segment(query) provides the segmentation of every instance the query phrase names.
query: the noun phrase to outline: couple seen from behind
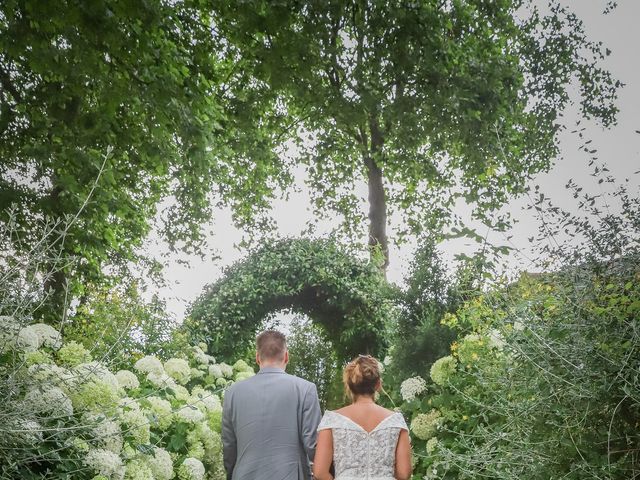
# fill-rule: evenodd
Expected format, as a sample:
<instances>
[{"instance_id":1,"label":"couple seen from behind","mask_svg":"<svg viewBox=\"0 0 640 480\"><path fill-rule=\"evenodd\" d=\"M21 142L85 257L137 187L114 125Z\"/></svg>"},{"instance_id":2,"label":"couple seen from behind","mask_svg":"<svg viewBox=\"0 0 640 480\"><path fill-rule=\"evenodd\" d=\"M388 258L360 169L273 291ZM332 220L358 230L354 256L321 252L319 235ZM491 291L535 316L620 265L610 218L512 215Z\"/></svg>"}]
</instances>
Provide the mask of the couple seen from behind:
<instances>
[{"instance_id":1,"label":"couple seen from behind","mask_svg":"<svg viewBox=\"0 0 640 480\"><path fill-rule=\"evenodd\" d=\"M360 355L346 365L343 377L346 389L352 400L351 404L335 411L326 411L322 417L316 387L313 383L284 372L289 359L285 335L269 329L257 336L256 361L261 369L255 376L232 385L225 393L223 407L222 432L224 463L228 480L332 480L347 480L408 480L411 475L411 453L408 429L402 415L375 404L375 395L382 387L378 360L368 355Z\"/></svg>"}]
</instances>

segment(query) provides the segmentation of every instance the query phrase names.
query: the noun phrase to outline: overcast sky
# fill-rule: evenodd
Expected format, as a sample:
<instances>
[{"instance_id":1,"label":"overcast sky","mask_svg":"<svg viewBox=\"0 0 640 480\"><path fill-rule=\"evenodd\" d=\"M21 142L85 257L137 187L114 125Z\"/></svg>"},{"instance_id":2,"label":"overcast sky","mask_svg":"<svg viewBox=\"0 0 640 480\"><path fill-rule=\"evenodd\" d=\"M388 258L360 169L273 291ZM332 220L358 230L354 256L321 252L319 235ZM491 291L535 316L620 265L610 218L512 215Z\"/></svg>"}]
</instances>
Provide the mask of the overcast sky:
<instances>
[{"instance_id":1,"label":"overcast sky","mask_svg":"<svg viewBox=\"0 0 640 480\"><path fill-rule=\"evenodd\" d=\"M598 150L599 158L606 162L613 176L620 179L629 178L633 188L638 189L640 175L633 174L640 169L640 135L634 132L640 129L640 67L638 62L640 43L640 29L637 24L640 17L640 0L618 0L618 8L608 15L602 15L606 0L565 0L584 22L589 38L602 41L612 52L604 64L626 86L620 91L618 103L620 110L617 126L605 131L594 124L586 124L585 137L593 140L592 146ZM216 213L207 229L215 233L208 240L210 250L205 261L197 256L169 254L165 245L153 235L147 242L144 249L165 263L165 276L168 282L166 287L151 289L149 293L157 293L166 301L169 312L181 321L187 307L200 293L205 285L220 277L222 269L243 256L243 252L233 247L242 239L242 233L233 227L229 211L221 210ZM590 157L579 149L581 142L569 127L560 137L561 157L549 173L538 175L532 183L540 185L545 193L561 206L571 209L575 202L565 190L565 184L571 178L588 190L598 192L598 186L590 176L591 170L586 166ZM297 175L300 191L291 195L288 201L276 201L272 214L278 225L278 233L283 236L296 236L302 232L307 221L313 218L309 211L310 205L303 183L304 175L302 171ZM527 239L537 230L538 222L529 212L523 210L529 200L525 197L512 201L507 209L520 221L511 232L513 245L522 248L522 255L515 256L511 261L514 268L525 270L535 270L535 266L528 262ZM388 275L390 281L401 284L414 250L412 243L399 248L393 247ZM466 240L442 244L444 257L451 263L456 253L473 250L474 246ZM317 230L319 234L329 232L335 225L327 221L320 223ZM572 126L578 118L575 112L568 111L566 124ZM491 240L500 244L505 237L495 234ZM361 186L362 196L366 199L366 185ZM464 207L458 213L465 215ZM214 254L221 257L213 260Z\"/></svg>"}]
</instances>

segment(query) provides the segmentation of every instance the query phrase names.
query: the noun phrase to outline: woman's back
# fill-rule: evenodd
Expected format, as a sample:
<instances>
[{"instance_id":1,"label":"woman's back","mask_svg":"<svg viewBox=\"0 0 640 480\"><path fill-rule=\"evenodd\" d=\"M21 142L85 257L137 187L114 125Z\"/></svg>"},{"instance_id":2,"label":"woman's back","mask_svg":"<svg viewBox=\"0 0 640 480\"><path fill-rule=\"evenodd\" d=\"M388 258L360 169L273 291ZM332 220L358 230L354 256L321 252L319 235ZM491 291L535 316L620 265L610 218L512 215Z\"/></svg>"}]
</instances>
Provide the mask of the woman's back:
<instances>
[{"instance_id":1,"label":"woman's back","mask_svg":"<svg viewBox=\"0 0 640 480\"><path fill-rule=\"evenodd\" d=\"M401 430L408 430L402 414L391 412L380 407L372 408L358 408L353 405L337 411L327 411L318 427L319 431L331 429L336 480L394 480L395 473L396 448Z\"/></svg>"},{"instance_id":2,"label":"woman's back","mask_svg":"<svg viewBox=\"0 0 640 480\"><path fill-rule=\"evenodd\" d=\"M330 480L334 478L330 471L331 463L335 465L335 480L407 480L411 475L411 453L408 429L402 415L383 408L375 404L375 394L382 388L380 365L378 361L369 355L360 355L345 366L343 380L346 390L352 398L352 404L337 411L327 411L320 423L313 468L314 476L317 480Z\"/></svg>"}]
</instances>

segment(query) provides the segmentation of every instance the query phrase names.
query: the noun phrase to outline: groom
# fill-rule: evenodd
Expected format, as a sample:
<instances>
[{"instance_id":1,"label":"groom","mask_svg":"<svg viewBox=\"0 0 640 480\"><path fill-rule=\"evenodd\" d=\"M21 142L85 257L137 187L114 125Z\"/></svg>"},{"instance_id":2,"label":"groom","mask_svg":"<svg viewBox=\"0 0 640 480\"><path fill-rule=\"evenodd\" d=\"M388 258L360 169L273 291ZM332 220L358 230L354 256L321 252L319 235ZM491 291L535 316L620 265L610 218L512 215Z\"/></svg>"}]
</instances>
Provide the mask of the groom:
<instances>
[{"instance_id":1,"label":"groom","mask_svg":"<svg viewBox=\"0 0 640 480\"><path fill-rule=\"evenodd\" d=\"M256 361L260 367L258 374L231 386L224 395L222 429L224 464L229 480L306 480L311 478L310 463L313 459L316 445L316 430L321 418L317 389L313 383L284 372L289 359L285 336L280 332L269 330L261 333L257 338Z\"/></svg>"}]
</instances>

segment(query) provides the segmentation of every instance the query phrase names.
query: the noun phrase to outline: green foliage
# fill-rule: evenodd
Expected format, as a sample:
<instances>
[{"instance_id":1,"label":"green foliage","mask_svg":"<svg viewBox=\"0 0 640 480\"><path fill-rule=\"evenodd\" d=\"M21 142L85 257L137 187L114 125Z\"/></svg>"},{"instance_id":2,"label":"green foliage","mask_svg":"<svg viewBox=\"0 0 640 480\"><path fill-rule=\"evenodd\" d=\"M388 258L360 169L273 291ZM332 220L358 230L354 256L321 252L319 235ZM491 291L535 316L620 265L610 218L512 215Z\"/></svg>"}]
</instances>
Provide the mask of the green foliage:
<instances>
[{"instance_id":1,"label":"green foliage","mask_svg":"<svg viewBox=\"0 0 640 480\"><path fill-rule=\"evenodd\" d=\"M320 327L309 321L298 320L292 324L290 333L286 336L290 360L287 366L287 372L313 382L316 386L322 409L330 409L340 402L342 395L336 400L335 395L334 383L341 382L339 363L333 346Z\"/></svg>"},{"instance_id":2,"label":"green foliage","mask_svg":"<svg viewBox=\"0 0 640 480\"><path fill-rule=\"evenodd\" d=\"M451 343L456 338L456 332L440 322L447 312L455 311L461 300L459 290L448 277L443 263L439 256L434 239L424 239L417 251L410 267L406 290L400 294L399 301L401 308L393 339L392 362L388 368L386 377L392 385L397 385L403 378L424 373L435 360L447 354Z\"/></svg>"},{"instance_id":3,"label":"green foliage","mask_svg":"<svg viewBox=\"0 0 640 480\"><path fill-rule=\"evenodd\" d=\"M124 367L141 356L147 354L166 355L173 352L172 343L172 335L176 325L168 316L161 301L154 297L149 303L141 297L135 286L132 285L121 290L117 288L106 290L97 289L92 291L85 286L86 293L81 304L71 318L69 325L65 327L65 338L81 343L92 352L94 358L107 359Z\"/></svg>"},{"instance_id":4,"label":"green foliage","mask_svg":"<svg viewBox=\"0 0 640 480\"><path fill-rule=\"evenodd\" d=\"M393 320L394 312L386 282L375 266L359 259L329 240L286 239L267 243L255 250L247 257L228 268L221 279L207 287L190 309L190 318L184 323L194 339L207 341L213 354L226 358L252 347L256 333L275 312L286 309L306 315L323 328L323 332L333 345L340 359L348 359L360 353L367 352L377 355L385 351L387 345L386 328Z\"/></svg>"},{"instance_id":5,"label":"green foliage","mask_svg":"<svg viewBox=\"0 0 640 480\"><path fill-rule=\"evenodd\" d=\"M607 53L601 45L586 38L581 20L554 0L548 14L541 13L531 0L445 2L432 0L412 2L384 1L264 2L215 2L214 21L227 40L226 51L240 60L238 71L229 78L229 98L248 97L254 102L251 113L272 120L274 111L281 112L289 134L277 134L281 145L292 139L298 142L302 161L306 164L317 212L337 212L344 217L344 228L352 234L365 220L354 185L359 179L369 182L369 240L386 254L387 205L405 217L398 237L440 227L449 220L451 209L459 198L475 205L475 216L502 229L505 219L491 220L485 213L505 203L513 195L522 191L531 175L548 168L557 155L557 134L562 128L561 114L570 101L568 90L574 80L578 80L580 113L607 126L615 121L617 83L599 64Z\"/></svg>"}]
</instances>

